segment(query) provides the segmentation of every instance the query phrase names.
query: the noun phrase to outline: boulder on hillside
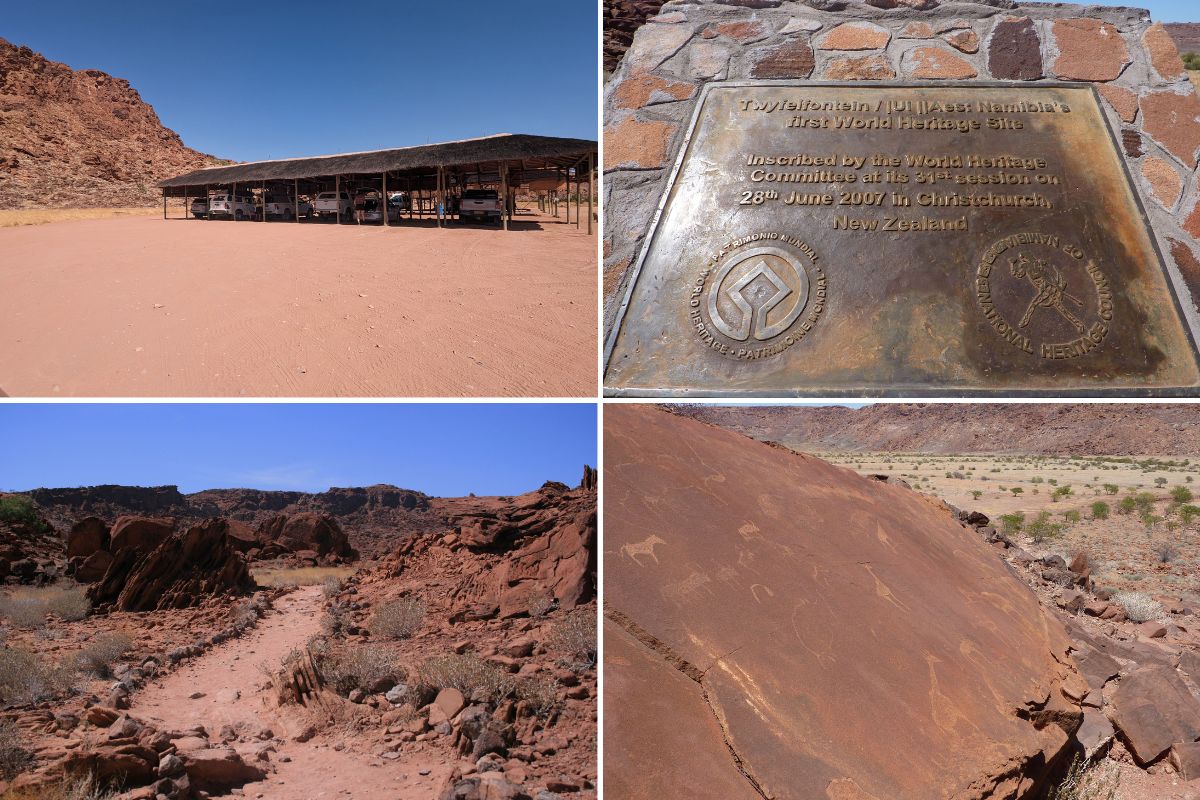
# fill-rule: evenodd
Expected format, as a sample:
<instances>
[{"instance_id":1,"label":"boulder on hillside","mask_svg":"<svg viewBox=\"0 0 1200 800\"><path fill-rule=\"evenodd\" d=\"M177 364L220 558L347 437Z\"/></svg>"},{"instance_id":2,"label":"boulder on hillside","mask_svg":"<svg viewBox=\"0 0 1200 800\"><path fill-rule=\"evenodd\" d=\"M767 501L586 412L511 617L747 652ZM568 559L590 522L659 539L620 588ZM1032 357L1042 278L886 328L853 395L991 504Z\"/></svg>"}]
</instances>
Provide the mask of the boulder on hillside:
<instances>
[{"instance_id":1,"label":"boulder on hillside","mask_svg":"<svg viewBox=\"0 0 1200 800\"><path fill-rule=\"evenodd\" d=\"M235 550L228 534L228 520L213 518L180 534L173 534L149 553L141 554L133 546L119 549L102 580L89 588L87 594L95 606L108 606L125 611L142 611L190 607L213 595L248 593L253 587L245 558Z\"/></svg>"},{"instance_id":2,"label":"boulder on hillside","mask_svg":"<svg viewBox=\"0 0 1200 800\"><path fill-rule=\"evenodd\" d=\"M141 554L149 553L173 534L176 521L172 518L163 518L136 516L123 516L118 518L111 529L109 551L115 554L127 548Z\"/></svg>"},{"instance_id":3,"label":"boulder on hillside","mask_svg":"<svg viewBox=\"0 0 1200 800\"><path fill-rule=\"evenodd\" d=\"M351 546L348 539L335 518L327 514L306 512L292 515L278 515L264 522L258 532L260 541L277 543L292 551L309 550L314 551L320 556L351 560L356 559L358 554Z\"/></svg>"},{"instance_id":4,"label":"boulder on hillside","mask_svg":"<svg viewBox=\"0 0 1200 800\"><path fill-rule=\"evenodd\" d=\"M74 578L81 583L92 583L101 579L105 575L113 560L112 554L105 550L98 550L77 563L74 569Z\"/></svg>"},{"instance_id":5,"label":"boulder on hillside","mask_svg":"<svg viewBox=\"0 0 1200 800\"><path fill-rule=\"evenodd\" d=\"M110 538L108 525L101 518L90 516L81 519L74 523L67 536L66 554L67 558L78 557L85 558L100 550L107 550Z\"/></svg>"},{"instance_id":6,"label":"boulder on hillside","mask_svg":"<svg viewBox=\"0 0 1200 800\"><path fill-rule=\"evenodd\" d=\"M1122 679L1112 699L1112 720L1138 764L1144 766L1155 762L1167 754L1175 743L1200 740L1200 703L1191 692L1173 667L1165 665L1143 666Z\"/></svg>"},{"instance_id":7,"label":"boulder on hillside","mask_svg":"<svg viewBox=\"0 0 1200 800\"><path fill-rule=\"evenodd\" d=\"M248 553L253 550L262 548L264 543L260 535L255 529L243 522L229 519L227 531L231 544L237 552Z\"/></svg>"}]
</instances>

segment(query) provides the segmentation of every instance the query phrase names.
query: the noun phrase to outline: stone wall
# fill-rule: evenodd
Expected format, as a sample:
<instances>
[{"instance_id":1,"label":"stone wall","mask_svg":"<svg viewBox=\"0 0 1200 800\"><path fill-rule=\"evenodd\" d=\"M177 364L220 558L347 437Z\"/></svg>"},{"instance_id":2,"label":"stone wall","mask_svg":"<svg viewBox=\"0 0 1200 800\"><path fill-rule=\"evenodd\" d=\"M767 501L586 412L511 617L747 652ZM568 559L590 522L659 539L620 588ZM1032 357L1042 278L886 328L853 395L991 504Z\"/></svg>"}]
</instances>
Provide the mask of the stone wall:
<instances>
[{"instance_id":1,"label":"stone wall","mask_svg":"<svg viewBox=\"0 0 1200 800\"><path fill-rule=\"evenodd\" d=\"M1197 168L1200 151L1200 103L1169 34L1143 10L1061 4L1024 6L1000 0L985 4L925 0L825 0L724 0L710 3L670 2L639 31L605 91L604 171L607 212L604 245L605 326L611 327L684 134L700 87L708 81L794 78L831 81L962 80L1029 82L1074 81L1095 83L1103 99L1103 108L1120 139L1131 171L1193 332L1199 328L1195 298L1200 297L1200 203Z\"/></svg>"}]
</instances>

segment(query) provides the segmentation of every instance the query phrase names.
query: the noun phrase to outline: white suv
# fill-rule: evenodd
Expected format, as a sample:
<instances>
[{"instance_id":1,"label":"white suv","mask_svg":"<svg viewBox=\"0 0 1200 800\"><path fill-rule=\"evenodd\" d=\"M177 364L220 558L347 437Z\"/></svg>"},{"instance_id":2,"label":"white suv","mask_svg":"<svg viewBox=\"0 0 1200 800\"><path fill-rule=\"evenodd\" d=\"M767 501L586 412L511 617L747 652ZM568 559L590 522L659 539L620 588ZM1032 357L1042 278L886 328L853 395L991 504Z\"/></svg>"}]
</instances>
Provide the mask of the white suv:
<instances>
[{"instance_id":1,"label":"white suv","mask_svg":"<svg viewBox=\"0 0 1200 800\"><path fill-rule=\"evenodd\" d=\"M244 196L232 196L228 194L217 194L210 197L209 210L210 215L214 217L231 217L236 220L252 218L256 215L256 205L252 197Z\"/></svg>"},{"instance_id":2,"label":"white suv","mask_svg":"<svg viewBox=\"0 0 1200 800\"><path fill-rule=\"evenodd\" d=\"M268 194L266 198L266 214L268 218L277 217L287 219L294 219L298 206L298 212L301 217L310 218L313 213L313 206L306 201L300 200L297 206L290 197L283 195L276 195Z\"/></svg>"},{"instance_id":3,"label":"white suv","mask_svg":"<svg viewBox=\"0 0 1200 800\"><path fill-rule=\"evenodd\" d=\"M319 217L337 216L340 210L343 221L354 221L354 209L352 200L347 192L343 191L339 193L335 192L323 192L318 194L315 201L315 215Z\"/></svg>"}]
</instances>

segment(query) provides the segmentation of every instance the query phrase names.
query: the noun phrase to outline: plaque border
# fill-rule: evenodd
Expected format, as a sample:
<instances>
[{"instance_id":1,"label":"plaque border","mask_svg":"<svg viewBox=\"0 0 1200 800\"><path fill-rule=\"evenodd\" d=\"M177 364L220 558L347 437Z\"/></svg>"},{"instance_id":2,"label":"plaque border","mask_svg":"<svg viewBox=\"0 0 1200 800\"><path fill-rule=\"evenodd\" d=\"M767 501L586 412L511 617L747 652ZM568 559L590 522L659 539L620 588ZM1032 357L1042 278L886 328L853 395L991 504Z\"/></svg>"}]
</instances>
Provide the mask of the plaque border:
<instances>
[{"instance_id":1,"label":"plaque border","mask_svg":"<svg viewBox=\"0 0 1200 800\"><path fill-rule=\"evenodd\" d=\"M1061 81L1018 82L990 81L911 81L895 82L863 81L812 81L795 79L738 80L706 81L699 92L665 188L660 197L604 346L602 357L602 396L617 398L716 398L877 397L882 398L979 397L1172 398L1200 396L1200 384L1176 387L1048 389L994 388L961 389L914 387L864 388L856 390L807 389L731 390L681 388L614 387L605 384L613 352L644 265L657 235L668 198L674 189L710 91L715 89L769 87L904 88L982 88L1005 89L1056 88L1091 90L1121 172L1131 190L1136 211L1144 226L1190 349L1191 361L1200 372L1200 355L1193 330L1184 311L1158 240L1108 114L1104 112L1102 99L1094 83Z\"/></svg>"}]
</instances>

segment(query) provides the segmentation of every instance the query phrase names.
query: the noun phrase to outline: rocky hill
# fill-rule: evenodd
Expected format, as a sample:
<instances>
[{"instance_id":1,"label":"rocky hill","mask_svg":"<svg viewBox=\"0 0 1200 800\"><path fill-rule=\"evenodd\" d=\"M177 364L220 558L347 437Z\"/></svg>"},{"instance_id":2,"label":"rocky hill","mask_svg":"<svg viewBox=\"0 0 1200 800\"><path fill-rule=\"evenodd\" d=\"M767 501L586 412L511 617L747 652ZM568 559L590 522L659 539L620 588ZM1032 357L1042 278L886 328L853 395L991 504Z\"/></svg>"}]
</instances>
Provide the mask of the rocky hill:
<instances>
[{"instance_id":1,"label":"rocky hill","mask_svg":"<svg viewBox=\"0 0 1200 800\"><path fill-rule=\"evenodd\" d=\"M1180 54L1195 53L1200 54L1200 23L1168 23L1164 25L1175 42Z\"/></svg>"},{"instance_id":2,"label":"rocky hill","mask_svg":"<svg viewBox=\"0 0 1200 800\"><path fill-rule=\"evenodd\" d=\"M1107 455L1200 456L1200 409L1190 404L901 404L879 403L856 409L838 406L748 406L674 405L674 412L725 427L755 438L802 450L857 452L918 452L936 454L1004 453L1062 455Z\"/></svg>"},{"instance_id":3,"label":"rocky hill","mask_svg":"<svg viewBox=\"0 0 1200 800\"><path fill-rule=\"evenodd\" d=\"M314 515L332 517L345 531L353 548L368 559L393 552L413 535L443 532L456 526L460 518L472 514L463 510L483 504L508 502L509 498L436 498L414 491L383 484L366 487L332 488L324 492L270 491L244 488L207 490L183 495L176 486L140 487L109 485L69 488L40 488L24 493L36 503L38 511L56 528L65 532L81 518L93 516L111 525L122 516L170 517L184 522L195 522L212 517L224 517L254 529L269 529L278 518ZM586 467L583 482L594 488L594 471Z\"/></svg>"},{"instance_id":4,"label":"rocky hill","mask_svg":"<svg viewBox=\"0 0 1200 800\"><path fill-rule=\"evenodd\" d=\"M164 127L151 106L145 103L129 82L94 69L75 70L0 38L0 209L153 205L161 199L154 182L178 173L223 162L185 146L177 133Z\"/></svg>"}]
</instances>

